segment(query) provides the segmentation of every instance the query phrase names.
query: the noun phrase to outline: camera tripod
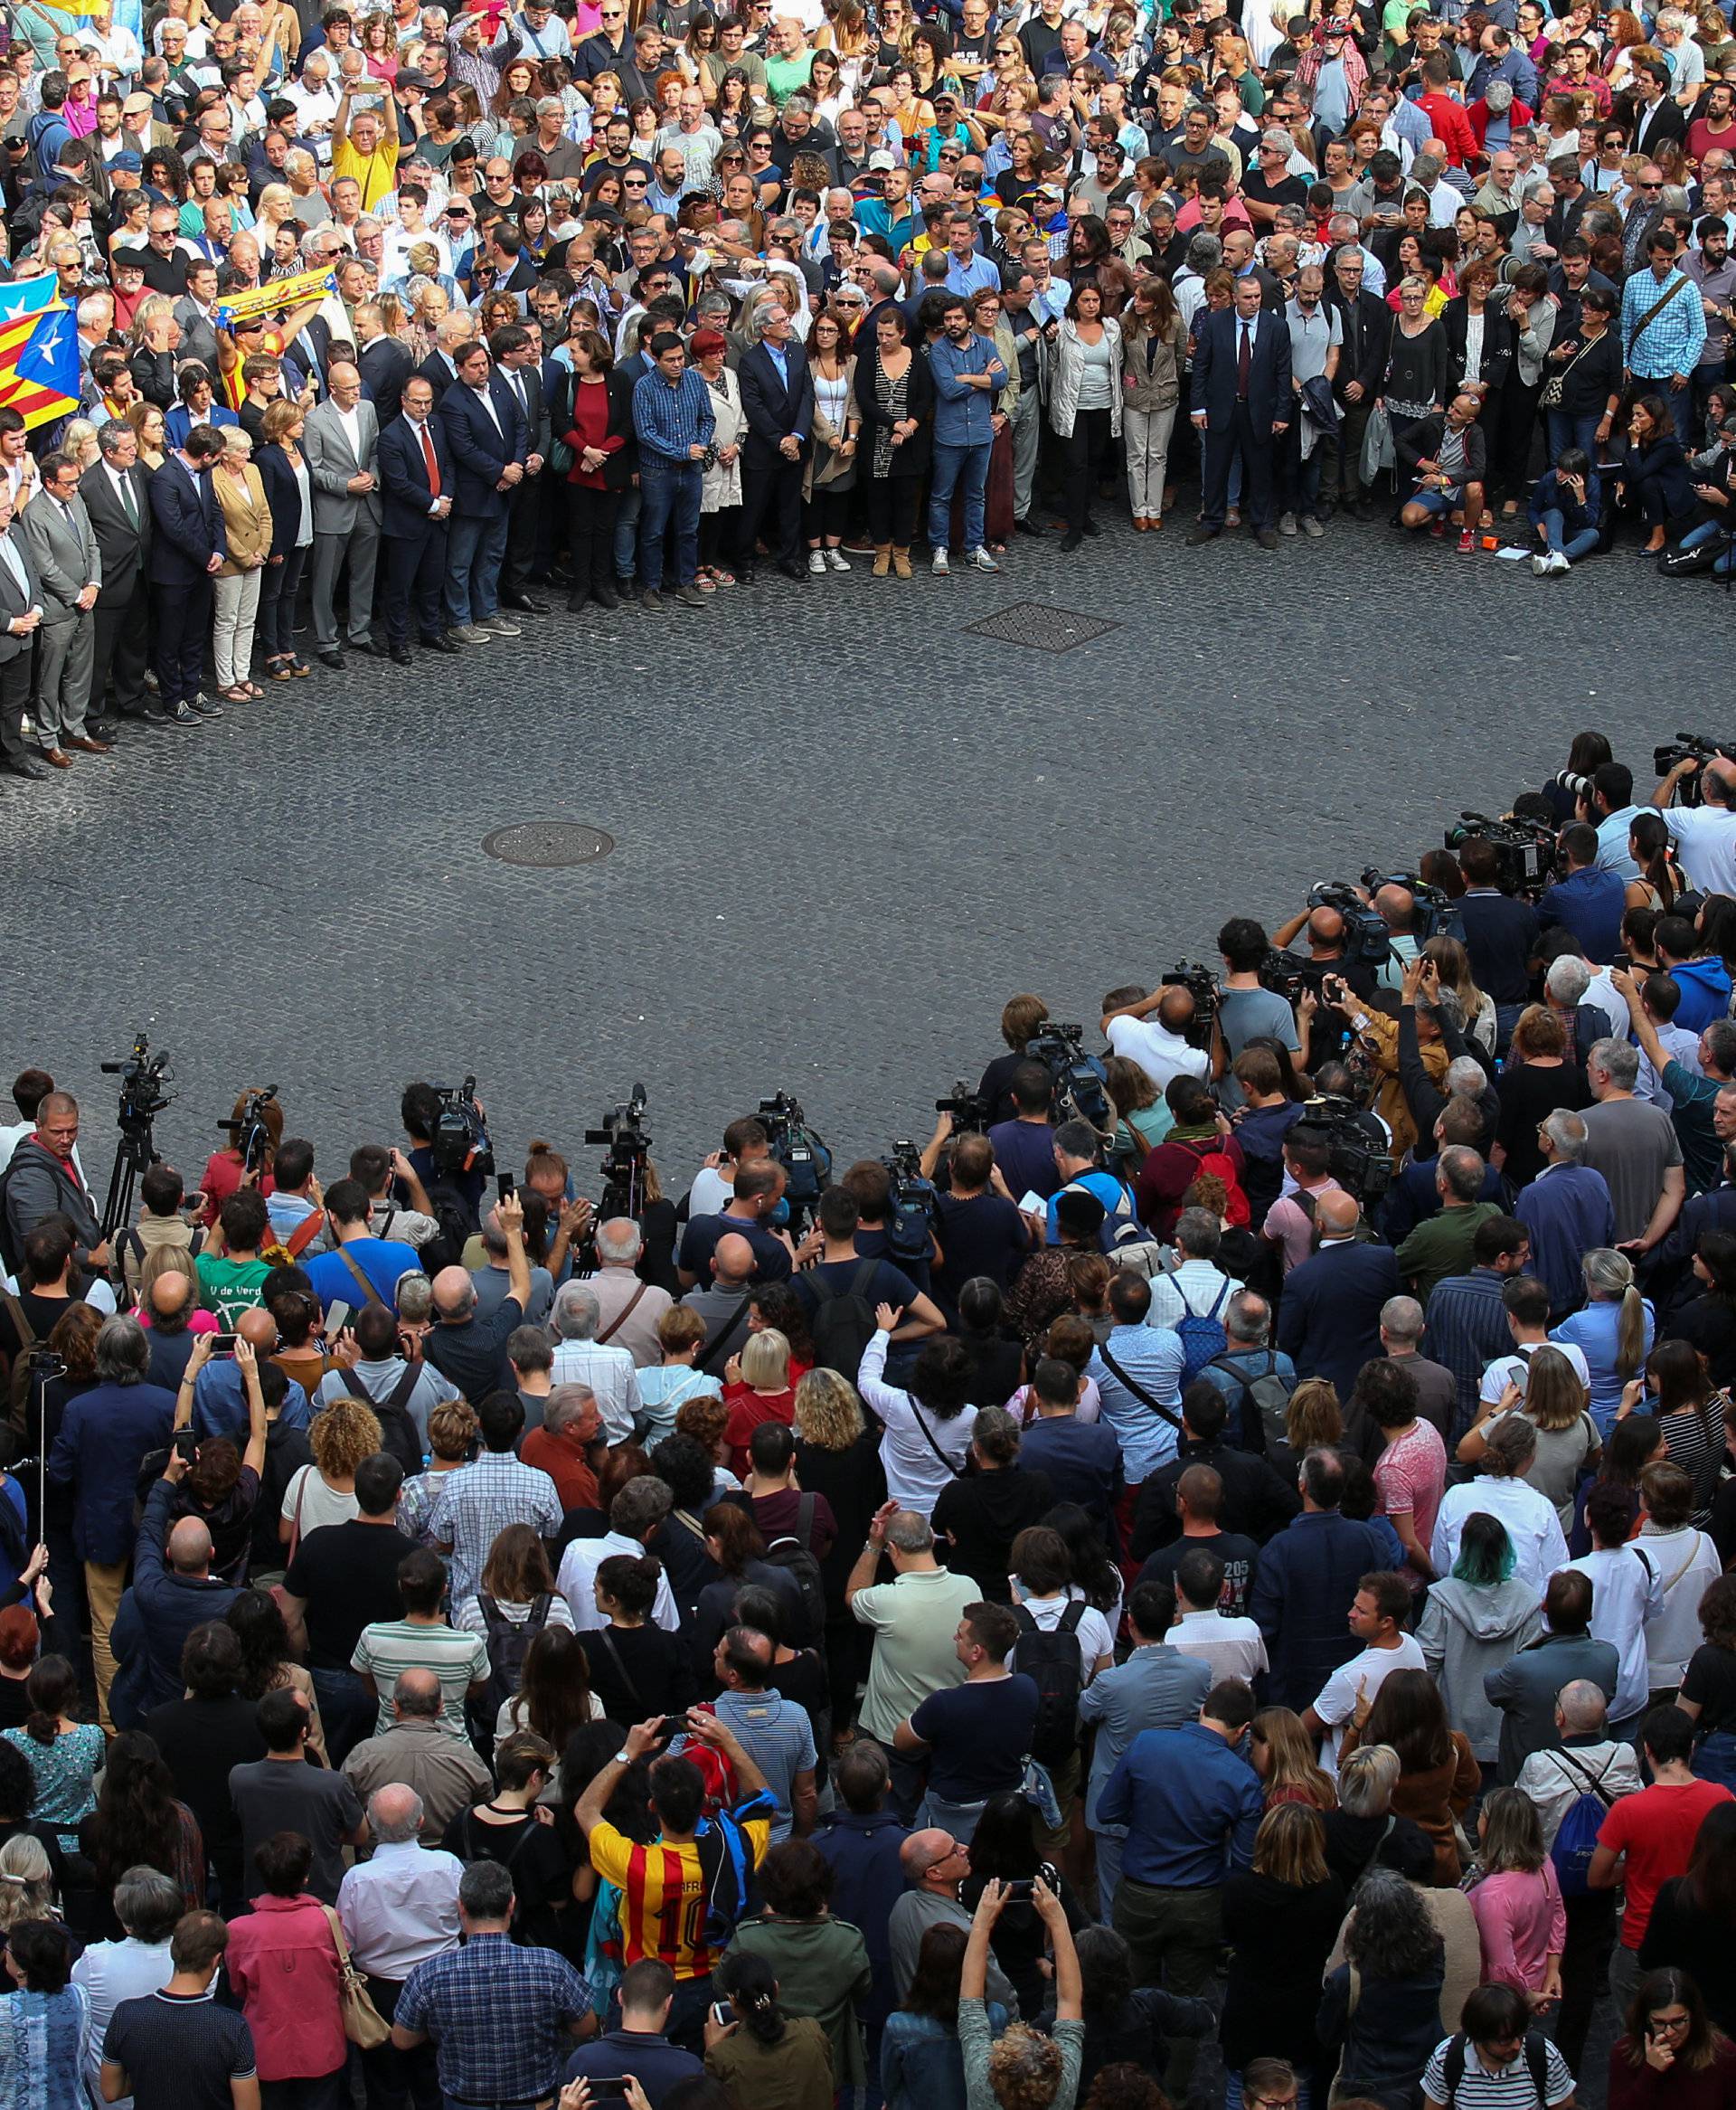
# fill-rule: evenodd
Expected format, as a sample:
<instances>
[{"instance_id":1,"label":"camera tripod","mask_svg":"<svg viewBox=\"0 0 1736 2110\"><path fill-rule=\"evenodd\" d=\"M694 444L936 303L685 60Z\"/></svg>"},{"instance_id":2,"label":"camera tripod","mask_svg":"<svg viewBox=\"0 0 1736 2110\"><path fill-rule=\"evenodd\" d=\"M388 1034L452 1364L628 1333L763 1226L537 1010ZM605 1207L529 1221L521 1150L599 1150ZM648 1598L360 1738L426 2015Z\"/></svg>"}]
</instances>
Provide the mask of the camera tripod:
<instances>
[{"instance_id":1,"label":"camera tripod","mask_svg":"<svg viewBox=\"0 0 1736 2110\"><path fill-rule=\"evenodd\" d=\"M131 1222L137 1183L142 1172L159 1160L155 1150L152 1123L148 1117L140 1121L122 1116L121 1134L101 1218L102 1237L107 1242Z\"/></svg>"}]
</instances>

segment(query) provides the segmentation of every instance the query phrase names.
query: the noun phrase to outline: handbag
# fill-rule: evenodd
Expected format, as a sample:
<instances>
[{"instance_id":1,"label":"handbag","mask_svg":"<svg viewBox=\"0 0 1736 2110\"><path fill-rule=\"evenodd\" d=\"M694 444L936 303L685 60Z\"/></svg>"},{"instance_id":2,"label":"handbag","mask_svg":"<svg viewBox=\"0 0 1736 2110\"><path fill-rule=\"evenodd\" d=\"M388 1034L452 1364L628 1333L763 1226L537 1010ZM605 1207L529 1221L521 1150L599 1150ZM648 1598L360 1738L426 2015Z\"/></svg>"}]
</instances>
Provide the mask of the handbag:
<instances>
[{"instance_id":1,"label":"handbag","mask_svg":"<svg viewBox=\"0 0 1736 2110\"><path fill-rule=\"evenodd\" d=\"M1563 399L1565 379L1591 346L1585 344L1558 373L1549 375L1544 381L1539 400L1541 407L1546 410L1559 408Z\"/></svg>"},{"instance_id":2,"label":"handbag","mask_svg":"<svg viewBox=\"0 0 1736 2110\"><path fill-rule=\"evenodd\" d=\"M375 2007L362 1973L354 1967L336 1911L323 1903L320 1907L329 1925L337 1955L340 1986L340 2004L345 2039L364 2050L382 2047L390 2038L391 2029Z\"/></svg>"}]
</instances>

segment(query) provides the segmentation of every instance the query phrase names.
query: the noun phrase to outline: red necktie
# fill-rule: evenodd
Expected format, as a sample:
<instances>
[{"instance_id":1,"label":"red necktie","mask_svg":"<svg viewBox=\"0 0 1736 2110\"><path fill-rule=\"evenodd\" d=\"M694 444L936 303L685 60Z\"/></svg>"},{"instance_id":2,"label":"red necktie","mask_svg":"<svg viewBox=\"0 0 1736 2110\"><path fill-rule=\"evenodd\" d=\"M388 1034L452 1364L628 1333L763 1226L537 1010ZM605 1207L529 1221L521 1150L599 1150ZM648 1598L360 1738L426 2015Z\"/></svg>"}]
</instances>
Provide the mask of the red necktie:
<instances>
[{"instance_id":1,"label":"red necktie","mask_svg":"<svg viewBox=\"0 0 1736 2110\"><path fill-rule=\"evenodd\" d=\"M422 449L429 483L430 497L437 499L441 496L441 484L435 450L432 447L428 427L424 422L419 429Z\"/></svg>"},{"instance_id":2,"label":"red necktie","mask_svg":"<svg viewBox=\"0 0 1736 2110\"><path fill-rule=\"evenodd\" d=\"M1241 334L1237 369L1238 381L1237 391L1239 400L1246 400L1249 394L1250 368L1250 342L1249 323L1244 319L1241 325Z\"/></svg>"}]
</instances>

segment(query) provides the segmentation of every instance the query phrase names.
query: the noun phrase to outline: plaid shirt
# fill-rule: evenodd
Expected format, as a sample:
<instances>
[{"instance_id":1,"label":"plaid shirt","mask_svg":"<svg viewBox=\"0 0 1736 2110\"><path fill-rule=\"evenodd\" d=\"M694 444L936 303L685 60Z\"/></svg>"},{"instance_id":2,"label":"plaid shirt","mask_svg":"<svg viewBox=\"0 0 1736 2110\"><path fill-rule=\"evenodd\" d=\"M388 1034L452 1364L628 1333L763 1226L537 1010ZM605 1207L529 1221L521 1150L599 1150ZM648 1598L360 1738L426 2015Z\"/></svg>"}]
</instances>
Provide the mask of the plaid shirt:
<instances>
[{"instance_id":1,"label":"plaid shirt","mask_svg":"<svg viewBox=\"0 0 1736 2110\"><path fill-rule=\"evenodd\" d=\"M544 1539L553 1540L559 1533L563 1512L552 1479L540 1470L524 1466L513 1454L486 1452L463 1470L451 1473L425 1528L436 1545L451 1547L450 1566L453 1603L476 1595L489 1551L500 1531L513 1523L530 1523Z\"/></svg>"},{"instance_id":2,"label":"plaid shirt","mask_svg":"<svg viewBox=\"0 0 1736 2110\"><path fill-rule=\"evenodd\" d=\"M1706 334L1701 295L1690 279L1673 265L1669 276L1660 282L1650 269L1637 270L1623 287L1621 322L1625 361L1637 377L1662 379L1678 373L1692 376L1699 363ZM1638 326L1672 283L1676 289L1654 318Z\"/></svg>"},{"instance_id":3,"label":"plaid shirt","mask_svg":"<svg viewBox=\"0 0 1736 2110\"><path fill-rule=\"evenodd\" d=\"M567 2026L591 2011L592 1990L564 1958L550 1949L520 1946L503 1932L472 1935L465 1944L418 1965L405 1982L394 2016L398 2023L432 2037L437 2044L439 2081L444 2096L467 2104L507 2105L533 2104L555 2095L572 2042Z\"/></svg>"}]
</instances>

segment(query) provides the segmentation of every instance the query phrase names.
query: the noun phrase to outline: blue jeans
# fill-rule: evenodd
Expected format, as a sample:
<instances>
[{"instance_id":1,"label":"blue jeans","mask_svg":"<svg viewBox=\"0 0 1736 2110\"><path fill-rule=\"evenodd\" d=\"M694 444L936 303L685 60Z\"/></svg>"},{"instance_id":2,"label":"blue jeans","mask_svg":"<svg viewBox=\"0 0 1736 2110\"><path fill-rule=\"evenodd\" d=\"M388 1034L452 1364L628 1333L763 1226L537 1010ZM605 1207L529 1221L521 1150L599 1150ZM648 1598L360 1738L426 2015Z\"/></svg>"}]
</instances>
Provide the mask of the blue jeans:
<instances>
[{"instance_id":1,"label":"blue jeans","mask_svg":"<svg viewBox=\"0 0 1736 2110\"><path fill-rule=\"evenodd\" d=\"M497 612L498 578L506 546L509 519L504 506L497 518L453 514L450 519L448 538L448 573L444 591L447 613L453 627L462 627L485 620Z\"/></svg>"},{"instance_id":2,"label":"blue jeans","mask_svg":"<svg viewBox=\"0 0 1736 2110\"><path fill-rule=\"evenodd\" d=\"M629 587L636 576L637 557L637 528L641 507L639 486L636 483L621 493L613 530L613 563L616 578Z\"/></svg>"},{"instance_id":3,"label":"blue jeans","mask_svg":"<svg viewBox=\"0 0 1736 2110\"><path fill-rule=\"evenodd\" d=\"M1599 412L1573 413L1552 408L1544 413L1547 426L1547 458L1552 468L1557 463L1562 452L1569 447L1581 448L1595 465L1598 452L1596 429L1600 421Z\"/></svg>"},{"instance_id":4,"label":"blue jeans","mask_svg":"<svg viewBox=\"0 0 1736 2110\"><path fill-rule=\"evenodd\" d=\"M1662 397L1669 410L1675 433L1684 448L1696 444L1695 423L1695 392L1691 378L1688 385L1679 390L1672 388L1668 375L1659 378L1635 376L1640 393L1656 393Z\"/></svg>"},{"instance_id":5,"label":"blue jeans","mask_svg":"<svg viewBox=\"0 0 1736 2110\"><path fill-rule=\"evenodd\" d=\"M675 535L673 586L692 586L697 568L697 541L703 473L698 461L681 463L643 452L640 463L640 514L638 525L638 579L643 591L657 591L663 583L665 533L673 521Z\"/></svg>"},{"instance_id":6,"label":"blue jeans","mask_svg":"<svg viewBox=\"0 0 1736 2110\"><path fill-rule=\"evenodd\" d=\"M985 494L993 441L968 444L935 441L932 449L932 468L928 538L932 550L944 551L948 547L951 503L956 487L962 486L964 505L964 548L968 552L983 546L985 525Z\"/></svg>"},{"instance_id":7,"label":"blue jeans","mask_svg":"<svg viewBox=\"0 0 1736 2110\"><path fill-rule=\"evenodd\" d=\"M1722 532L1719 523L1706 522L1696 526L1683 536L1679 547L1684 551L1700 547L1718 535ZM1721 578L1729 576L1731 571L1733 560L1732 553L1728 552L1712 566L1712 574Z\"/></svg>"},{"instance_id":8,"label":"blue jeans","mask_svg":"<svg viewBox=\"0 0 1736 2110\"><path fill-rule=\"evenodd\" d=\"M331 1765L341 1768L344 1759L356 1744L373 1735L378 1717L378 1703L352 1671L311 1668L310 1675L319 1706Z\"/></svg>"},{"instance_id":9,"label":"blue jeans","mask_svg":"<svg viewBox=\"0 0 1736 2110\"><path fill-rule=\"evenodd\" d=\"M986 1802L976 1802L961 1804L938 1798L930 1789L918 1815L920 1828L938 1828L949 1832L960 1846L968 1846L982 1815Z\"/></svg>"},{"instance_id":10,"label":"blue jeans","mask_svg":"<svg viewBox=\"0 0 1736 2110\"><path fill-rule=\"evenodd\" d=\"M1571 562L1576 562L1598 550L1599 539L1598 530L1590 528L1582 529L1572 535L1571 540L1564 541L1564 524L1562 513L1558 508L1545 508L1539 524L1544 528L1549 552L1563 554Z\"/></svg>"}]
</instances>

